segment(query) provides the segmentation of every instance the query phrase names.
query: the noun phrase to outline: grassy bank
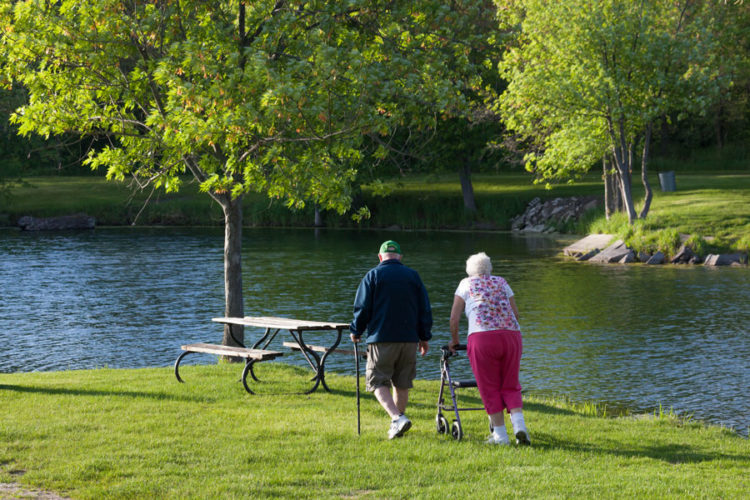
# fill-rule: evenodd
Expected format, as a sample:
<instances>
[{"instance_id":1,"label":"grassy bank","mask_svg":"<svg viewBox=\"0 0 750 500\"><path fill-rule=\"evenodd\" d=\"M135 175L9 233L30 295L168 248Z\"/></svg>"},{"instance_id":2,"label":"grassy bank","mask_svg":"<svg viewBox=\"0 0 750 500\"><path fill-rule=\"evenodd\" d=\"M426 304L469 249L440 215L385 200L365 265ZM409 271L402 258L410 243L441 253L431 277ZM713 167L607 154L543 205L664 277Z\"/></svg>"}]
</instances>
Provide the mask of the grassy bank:
<instances>
[{"instance_id":1,"label":"grassy bank","mask_svg":"<svg viewBox=\"0 0 750 500\"><path fill-rule=\"evenodd\" d=\"M528 174L503 174L499 176L475 176L474 183L479 213L474 217L465 215L457 176L425 176L385 182L388 196L377 195L371 187L365 187L355 200L355 206L367 205L373 214L370 219L357 225L348 214L324 213L326 225L334 227L383 227L398 225L406 229L430 229L471 227L474 222L484 223L498 229L509 229L511 217L523 211L527 203L535 197L573 196L580 193L599 194L600 188L595 177L577 185L561 185L550 190L531 184ZM4 207L0 206L0 217L4 217L6 223L13 224L23 215L42 217L82 212L96 217L99 225L128 225L135 221L139 225L222 225L223 219L220 208L205 194L199 193L195 183L186 180L180 192L168 194L156 192L149 199L150 191L133 191L127 183L109 182L101 177L36 177L28 179L29 185L14 190L12 199ZM247 194L243 203L245 224L249 226L311 226L314 221L313 207L309 206L302 210L289 210L283 203L255 193Z\"/></svg>"},{"instance_id":2,"label":"grassy bank","mask_svg":"<svg viewBox=\"0 0 750 500\"><path fill-rule=\"evenodd\" d=\"M600 409L526 396L526 419L532 438L531 448L498 448L482 444L488 429L483 412L463 412L464 440L457 442L435 432L434 421L438 382L417 380L409 412L415 426L403 439L386 440L387 418L369 393L362 398L362 435L356 436L355 379L351 376L330 376L331 394L320 391L311 395L269 394L305 385L310 372L273 362L259 368L259 377L280 383L255 384L260 394L250 397L238 382L239 365L186 366L181 372L187 383L176 383L171 368L0 374L0 480L60 492L75 498L495 498L507 497L664 498L745 498L750 488L750 443L728 430L704 426L662 414L645 417L602 417ZM479 403L473 395L464 404Z\"/></svg>"},{"instance_id":3,"label":"grassy bank","mask_svg":"<svg viewBox=\"0 0 750 500\"><path fill-rule=\"evenodd\" d=\"M347 215L323 213L328 227L386 227L397 225L404 229L460 229L469 228L508 230L513 217L521 213L534 197L548 198L590 195L601 196L603 189L600 177L595 173L574 184L557 185L549 189L531 183L530 177L523 173L505 173L493 175L477 175L472 179L479 212L471 217L465 213L458 176L423 176L385 182L389 195L380 197L372 187L365 187L355 203L369 206L373 217L358 225ZM597 232L617 234L638 250L671 252L679 246L681 234L692 235L694 246L705 252L750 251L750 172L722 172L716 173L688 172L677 174L677 192L661 192L656 174L651 175L654 197L649 217L630 228L622 215L607 221L601 209L592 211L582 221L559 228L563 231L582 234ZM22 215L49 216L83 212L96 217L98 225L128 225L135 221L139 225L220 225L224 222L219 207L206 195L198 192L195 184L186 182L181 192L172 194L141 192L132 193L126 184L105 181L102 177L38 177L29 179L30 186L15 189L11 202L0 208L0 224L14 224ZM295 212L261 195L249 194L244 201L244 218L246 226L311 226L314 220L312 206ZM633 194L639 208L643 195L643 187L636 181Z\"/></svg>"},{"instance_id":4,"label":"grassy bank","mask_svg":"<svg viewBox=\"0 0 750 500\"><path fill-rule=\"evenodd\" d=\"M678 190L673 192L656 191L650 212L646 219L637 221L634 226L629 226L626 217L619 213L609 222L600 214L589 220L584 228L585 232L596 232L616 234L625 240L634 248L650 252L660 250L668 254L680 245L680 234L690 235L692 246L702 254L725 251L750 251L750 173L722 173L718 174L679 174L677 178ZM643 196L642 186L637 186L636 197L640 201Z\"/></svg>"}]
</instances>

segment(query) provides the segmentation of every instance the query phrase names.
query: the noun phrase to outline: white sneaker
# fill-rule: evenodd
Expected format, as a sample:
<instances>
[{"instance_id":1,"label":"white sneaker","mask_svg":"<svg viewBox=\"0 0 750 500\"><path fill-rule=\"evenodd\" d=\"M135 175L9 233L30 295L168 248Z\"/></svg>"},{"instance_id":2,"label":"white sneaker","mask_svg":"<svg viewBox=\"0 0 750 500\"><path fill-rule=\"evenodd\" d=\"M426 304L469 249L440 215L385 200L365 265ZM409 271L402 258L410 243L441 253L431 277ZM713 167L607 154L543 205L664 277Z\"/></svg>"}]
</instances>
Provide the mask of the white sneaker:
<instances>
[{"instance_id":1,"label":"white sneaker","mask_svg":"<svg viewBox=\"0 0 750 500\"><path fill-rule=\"evenodd\" d=\"M412 424L410 420L404 415L400 415L398 419L391 422L391 425L388 434L388 438L392 439L403 436L410 428Z\"/></svg>"},{"instance_id":2,"label":"white sneaker","mask_svg":"<svg viewBox=\"0 0 750 500\"><path fill-rule=\"evenodd\" d=\"M509 445L510 443L508 438L499 436L498 435L493 433L488 438L485 442L486 444L501 445Z\"/></svg>"}]
</instances>

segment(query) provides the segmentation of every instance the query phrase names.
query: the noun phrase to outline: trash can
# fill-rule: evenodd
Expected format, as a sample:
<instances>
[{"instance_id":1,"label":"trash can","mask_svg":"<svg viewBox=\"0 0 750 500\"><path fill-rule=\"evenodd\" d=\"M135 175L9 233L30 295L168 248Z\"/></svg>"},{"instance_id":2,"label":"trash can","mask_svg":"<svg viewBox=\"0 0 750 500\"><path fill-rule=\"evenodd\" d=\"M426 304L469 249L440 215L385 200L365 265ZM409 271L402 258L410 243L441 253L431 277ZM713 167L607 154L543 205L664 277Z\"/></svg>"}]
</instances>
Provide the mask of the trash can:
<instances>
[{"instance_id":1,"label":"trash can","mask_svg":"<svg viewBox=\"0 0 750 500\"><path fill-rule=\"evenodd\" d=\"M675 171L668 171L666 172L661 172L658 174L661 188L661 190L665 192L670 191L676 191Z\"/></svg>"}]
</instances>

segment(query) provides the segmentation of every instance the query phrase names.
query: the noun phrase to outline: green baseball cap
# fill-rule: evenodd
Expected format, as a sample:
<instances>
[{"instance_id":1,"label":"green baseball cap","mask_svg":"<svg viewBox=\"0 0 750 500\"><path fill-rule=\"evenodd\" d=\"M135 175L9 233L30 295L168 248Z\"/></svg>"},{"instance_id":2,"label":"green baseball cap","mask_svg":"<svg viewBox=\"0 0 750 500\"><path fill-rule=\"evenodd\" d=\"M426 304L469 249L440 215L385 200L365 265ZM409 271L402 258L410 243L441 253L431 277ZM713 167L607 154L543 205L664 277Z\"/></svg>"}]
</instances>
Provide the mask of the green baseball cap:
<instances>
[{"instance_id":1,"label":"green baseball cap","mask_svg":"<svg viewBox=\"0 0 750 500\"><path fill-rule=\"evenodd\" d=\"M381 244L379 254L391 253L402 254L400 246L398 243L392 240L388 240Z\"/></svg>"}]
</instances>

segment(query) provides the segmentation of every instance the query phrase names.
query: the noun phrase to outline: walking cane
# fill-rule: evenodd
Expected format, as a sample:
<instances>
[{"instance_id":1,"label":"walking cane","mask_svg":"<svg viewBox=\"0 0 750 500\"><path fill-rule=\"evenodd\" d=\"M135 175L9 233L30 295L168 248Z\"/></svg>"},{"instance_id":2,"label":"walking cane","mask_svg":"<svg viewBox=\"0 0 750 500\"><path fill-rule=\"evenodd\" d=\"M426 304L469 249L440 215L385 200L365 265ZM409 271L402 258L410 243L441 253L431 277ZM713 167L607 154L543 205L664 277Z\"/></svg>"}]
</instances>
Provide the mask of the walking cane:
<instances>
[{"instance_id":1,"label":"walking cane","mask_svg":"<svg viewBox=\"0 0 750 500\"><path fill-rule=\"evenodd\" d=\"M357 410L357 432L360 436L360 385L359 376L360 372L359 367L359 361L358 342L354 342L355 361L356 373L356 388Z\"/></svg>"}]
</instances>

